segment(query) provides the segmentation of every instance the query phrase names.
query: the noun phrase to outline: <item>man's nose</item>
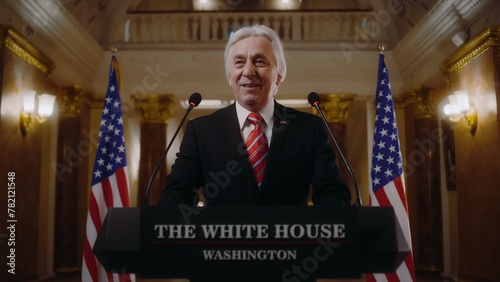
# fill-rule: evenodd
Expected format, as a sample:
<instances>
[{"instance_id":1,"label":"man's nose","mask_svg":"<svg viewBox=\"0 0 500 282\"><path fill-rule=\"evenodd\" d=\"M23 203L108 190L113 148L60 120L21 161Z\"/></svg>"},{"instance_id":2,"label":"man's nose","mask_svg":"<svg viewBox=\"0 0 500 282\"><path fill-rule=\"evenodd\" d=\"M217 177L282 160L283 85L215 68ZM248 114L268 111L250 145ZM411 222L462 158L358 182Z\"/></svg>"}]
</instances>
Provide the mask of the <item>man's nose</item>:
<instances>
[{"instance_id":1,"label":"man's nose","mask_svg":"<svg viewBox=\"0 0 500 282\"><path fill-rule=\"evenodd\" d=\"M254 65L250 62L248 62L244 67L243 71L243 75L246 77L249 77L255 75L255 69Z\"/></svg>"}]
</instances>

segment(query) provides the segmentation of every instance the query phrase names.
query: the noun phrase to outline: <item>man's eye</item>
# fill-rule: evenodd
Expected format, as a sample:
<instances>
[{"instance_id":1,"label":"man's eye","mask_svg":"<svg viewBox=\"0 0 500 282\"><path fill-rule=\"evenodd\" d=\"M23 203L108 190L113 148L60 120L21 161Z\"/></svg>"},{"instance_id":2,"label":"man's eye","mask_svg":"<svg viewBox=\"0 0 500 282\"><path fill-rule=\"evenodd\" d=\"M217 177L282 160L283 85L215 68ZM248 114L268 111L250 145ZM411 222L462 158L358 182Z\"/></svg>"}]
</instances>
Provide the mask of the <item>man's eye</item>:
<instances>
[{"instance_id":1,"label":"man's eye","mask_svg":"<svg viewBox=\"0 0 500 282\"><path fill-rule=\"evenodd\" d=\"M263 66L267 65L265 61L263 60L257 60L256 62L255 60L255 65L259 66Z\"/></svg>"}]
</instances>

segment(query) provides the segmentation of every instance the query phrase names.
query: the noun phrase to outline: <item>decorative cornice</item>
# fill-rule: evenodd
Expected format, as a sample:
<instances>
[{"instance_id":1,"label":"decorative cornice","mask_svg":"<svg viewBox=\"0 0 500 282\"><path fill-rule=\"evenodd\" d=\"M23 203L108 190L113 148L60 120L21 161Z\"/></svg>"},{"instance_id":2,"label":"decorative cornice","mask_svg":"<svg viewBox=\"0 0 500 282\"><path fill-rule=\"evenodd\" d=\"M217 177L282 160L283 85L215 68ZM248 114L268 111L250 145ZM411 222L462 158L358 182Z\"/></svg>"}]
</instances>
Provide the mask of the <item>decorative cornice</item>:
<instances>
[{"instance_id":1,"label":"decorative cornice","mask_svg":"<svg viewBox=\"0 0 500 282\"><path fill-rule=\"evenodd\" d=\"M79 117L80 113L80 106L82 102L83 98L83 91L81 87L77 85L73 85L75 86L64 87L62 93L62 100L60 104L60 113L62 117L68 117L72 118Z\"/></svg>"},{"instance_id":2,"label":"decorative cornice","mask_svg":"<svg viewBox=\"0 0 500 282\"><path fill-rule=\"evenodd\" d=\"M141 123L156 123L167 124L169 119L173 114L173 107L175 103L174 95L165 94L163 95L133 95L136 110L140 115L140 119Z\"/></svg>"},{"instance_id":3,"label":"decorative cornice","mask_svg":"<svg viewBox=\"0 0 500 282\"><path fill-rule=\"evenodd\" d=\"M500 48L500 27L496 27L494 28L488 28L481 33L477 36L466 43L447 59L443 63L442 67L442 71L448 83L451 75L457 72L478 57L486 52L492 48Z\"/></svg>"},{"instance_id":4,"label":"decorative cornice","mask_svg":"<svg viewBox=\"0 0 500 282\"><path fill-rule=\"evenodd\" d=\"M347 123L349 113L352 107L354 97L357 95L349 93L339 93L337 94L320 94L322 110L328 122L333 123ZM314 113L318 114L316 109L313 108Z\"/></svg>"},{"instance_id":5,"label":"decorative cornice","mask_svg":"<svg viewBox=\"0 0 500 282\"><path fill-rule=\"evenodd\" d=\"M24 38L18 33L8 26L0 25L0 42L1 46L4 46L30 65L41 72L48 77L54 68L53 62L47 57L39 51Z\"/></svg>"}]
</instances>

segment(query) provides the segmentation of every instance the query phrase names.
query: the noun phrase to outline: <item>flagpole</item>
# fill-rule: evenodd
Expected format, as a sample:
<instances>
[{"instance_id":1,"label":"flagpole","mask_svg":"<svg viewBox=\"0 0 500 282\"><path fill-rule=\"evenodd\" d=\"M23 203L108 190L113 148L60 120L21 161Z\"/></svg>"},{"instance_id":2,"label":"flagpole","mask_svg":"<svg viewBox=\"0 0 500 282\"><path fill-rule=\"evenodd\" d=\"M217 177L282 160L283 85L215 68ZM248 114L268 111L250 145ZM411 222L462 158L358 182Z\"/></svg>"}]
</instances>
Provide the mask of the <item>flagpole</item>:
<instances>
[{"instance_id":1,"label":"flagpole","mask_svg":"<svg viewBox=\"0 0 500 282\"><path fill-rule=\"evenodd\" d=\"M386 47L382 44L378 44L379 56L379 62L377 84L375 99L376 110L375 119L375 125L372 158L371 178L372 188L370 191L370 206L392 206L394 210L396 222L403 234L404 243L409 247L410 252L393 273L366 273L366 281L412 281L416 281L413 259L411 251L411 234L410 230L403 172L403 158L401 153L394 104L388 70L385 63L385 56L383 52Z\"/></svg>"}]
</instances>

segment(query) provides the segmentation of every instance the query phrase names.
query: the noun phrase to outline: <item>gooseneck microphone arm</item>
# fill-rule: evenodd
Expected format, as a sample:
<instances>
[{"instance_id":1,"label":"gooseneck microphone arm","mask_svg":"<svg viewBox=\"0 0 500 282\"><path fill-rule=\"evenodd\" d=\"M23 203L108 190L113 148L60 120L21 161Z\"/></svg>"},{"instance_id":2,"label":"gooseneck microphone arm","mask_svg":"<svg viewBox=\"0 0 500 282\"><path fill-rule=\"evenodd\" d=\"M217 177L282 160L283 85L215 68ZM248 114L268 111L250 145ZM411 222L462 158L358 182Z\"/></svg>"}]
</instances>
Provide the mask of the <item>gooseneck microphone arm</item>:
<instances>
[{"instance_id":1,"label":"gooseneck microphone arm","mask_svg":"<svg viewBox=\"0 0 500 282\"><path fill-rule=\"evenodd\" d=\"M361 206L361 201L359 189L356 179L349 164L345 158L339 145L321 109L319 105L320 103L320 98L318 94L314 92L311 92L308 96L308 100L310 104L318 110L326 128L329 133L329 134L333 140L336 147L342 160L346 167L351 177L353 183L355 187L356 197L356 204L357 206Z\"/></svg>"},{"instance_id":2,"label":"gooseneck microphone arm","mask_svg":"<svg viewBox=\"0 0 500 282\"><path fill-rule=\"evenodd\" d=\"M176 137L191 110L195 107L198 106L202 99L201 94L194 92L190 97L188 101L189 104L185 114L180 123L169 143L166 149L160 159L149 181L146 191L144 201L144 206L149 206L149 202L150 192L152 185L153 181L166 157L166 156Z\"/></svg>"}]
</instances>

